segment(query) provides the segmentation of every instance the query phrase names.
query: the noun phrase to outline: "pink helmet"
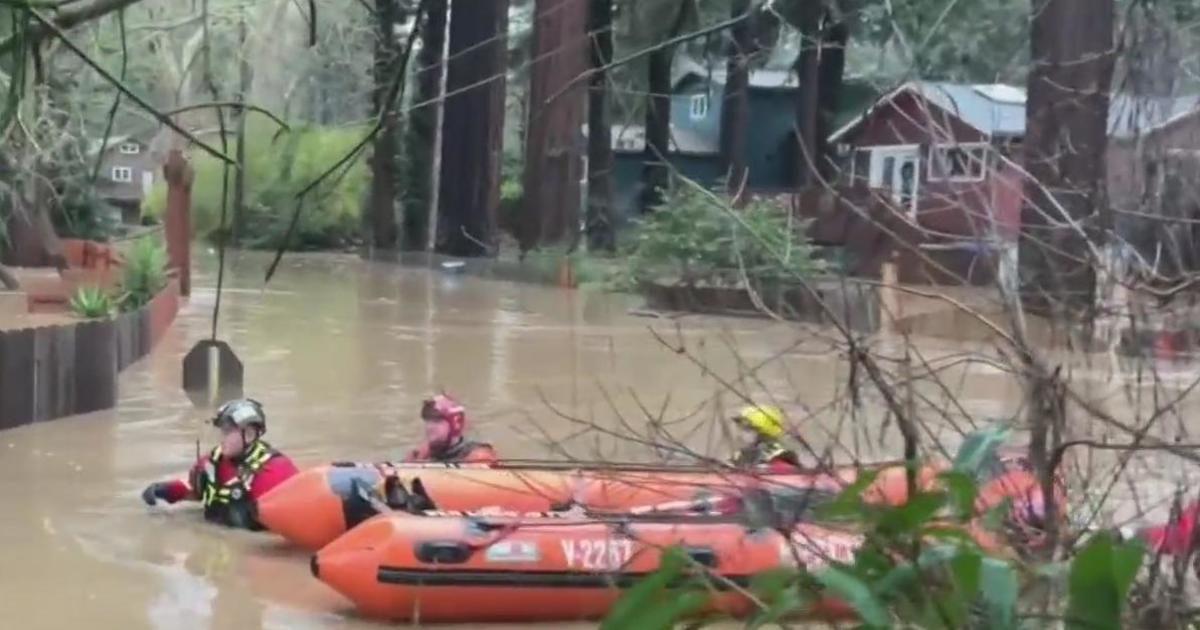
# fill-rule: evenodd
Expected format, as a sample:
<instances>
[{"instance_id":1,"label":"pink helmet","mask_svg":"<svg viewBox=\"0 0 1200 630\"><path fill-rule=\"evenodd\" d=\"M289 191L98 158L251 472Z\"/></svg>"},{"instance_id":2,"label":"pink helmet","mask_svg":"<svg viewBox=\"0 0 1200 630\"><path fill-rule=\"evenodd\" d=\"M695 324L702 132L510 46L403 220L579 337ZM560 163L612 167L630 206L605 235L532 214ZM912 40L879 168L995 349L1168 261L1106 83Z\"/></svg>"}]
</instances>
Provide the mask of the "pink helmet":
<instances>
[{"instance_id":1,"label":"pink helmet","mask_svg":"<svg viewBox=\"0 0 1200 630\"><path fill-rule=\"evenodd\" d=\"M450 439L454 440L464 435L466 422L465 407L449 396L443 394L439 394L423 402L421 416L423 420L443 420L450 424Z\"/></svg>"}]
</instances>

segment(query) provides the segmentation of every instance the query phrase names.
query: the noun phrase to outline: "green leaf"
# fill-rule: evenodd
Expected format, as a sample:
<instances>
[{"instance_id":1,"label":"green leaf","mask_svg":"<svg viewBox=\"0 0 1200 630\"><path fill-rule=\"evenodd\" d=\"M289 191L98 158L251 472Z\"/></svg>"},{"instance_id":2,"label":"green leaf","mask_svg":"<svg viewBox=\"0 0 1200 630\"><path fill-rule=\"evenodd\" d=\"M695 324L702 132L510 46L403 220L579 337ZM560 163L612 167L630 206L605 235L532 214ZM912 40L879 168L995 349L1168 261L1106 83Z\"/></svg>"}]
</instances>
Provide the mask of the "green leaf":
<instances>
[{"instance_id":1,"label":"green leaf","mask_svg":"<svg viewBox=\"0 0 1200 630\"><path fill-rule=\"evenodd\" d=\"M1009 429L997 425L975 431L967 435L957 453L953 465L953 470L977 478L984 464L992 458L999 447L1009 439L1010 435Z\"/></svg>"},{"instance_id":2,"label":"green leaf","mask_svg":"<svg viewBox=\"0 0 1200 630\"><path fill-rule=\"evenodd\" d=\"M747 625L748 630L754 630L768 624L775 623L782 619L807 608L812 601L812 597L806 594L798 587L794 585L778 594L778 597L771 599L767 608L761 611L748 620Z\"/></svg>"},{"instance_id":3,"label":"green leaf","mask_svg":"<svg viewBox=\"0 0 1200 630\"><path fill-rule=\"evenodd\" d=\"M974 506L978 491L978 487L974 477L960 471L954 470L943 473L938 477L945 483L956 514L961 522L969 520L974 516Z\"/></svg>"},{"instance_id":4,"label":"green leaf","mask_svg":"<svg viewBox=\"0 0 1200 630\"><path fill-rule=\"evenodd\" d=\"M840 599L852 607L867 626L871 628L891 628L890 617L887 610L872 592L869 586L852 574L837 567L828 567L816 575L817 580L834 596Z\"/></svg>"},{"instance_id":5,"label":"green leaf","mask_svg":"<svg viewBox=\"0 0 1200 630\"><path fill-rule=\"evenodd\" d=\"M1067 627L1072 629L1107 630L1120 630L1122 609L1129 588L1141 563L1144 551L1140 543L1118 544L1111 533L1102 532L1091 538L1072 562L1069 580L1069 597L1067 617Z\"/></svg>"},{"instance_id":6,"label":"green leaf","mask_svg":"<svg viewBox=\"0 0 1200 630\"><path fill-rule=\"evenodd\" d=\"M1018 594L1018 583L1016 573L1008 563L994 558L983 558L980 568L980 594L987 613L991 630L1008 630L1016 627L1016 606Z\"/></svg>"},{"instance_id":7,"label":"green leaf","mask_svg":"<svg viewBox=\"0 0 1200 630\"><path fill-rule=\"evenodd\" d=\"M980 554L972 550L959 549L957 553L949 559L949 567L957 591L963 602L971 601L979 591L981 583L983 558Z\"/></svg>"},{"instance_id":8,"label":"green leaf","mask_svg":"<svg viewBox=\"0 0 1200 630\"><path fill-rule=\"evenodd\" d=\"M693 603L693 598L687 598L688 592L676 593L664 606L661 600L668 587L682 576L686 560L681 550L676 547L670 547L662 553L659 569L641 580L624 594L613 606L600 626L602 630L614 630L626 628L669 629L680 613Z\"/></svg>"},{"instance_id":9,"label":"green leaf","mask_svg":"<svg viewBox=\"0 0 1200 630\"><path fill-rule=\"evenodd\" d=\"M920 493L910 499L907 503L886 511L880 521L880 528L894 534L914 534L921 530L923 526L931 520L946 503L946 495L934 492L932 493Z\"/></svg>"},{"instance_id":10,"label":"green leaf","mask_svg":"<svg viewBox=\"0 0 1200 630\"><path fill-rule=\"evenodd\" d=\"M841 491L835 499L817 509L817 518L841 518L846 516L859 514L862 508L861 493L875 481L879 474L879 469L863 470L856 480Z\"/></svg>"}]
</instances>

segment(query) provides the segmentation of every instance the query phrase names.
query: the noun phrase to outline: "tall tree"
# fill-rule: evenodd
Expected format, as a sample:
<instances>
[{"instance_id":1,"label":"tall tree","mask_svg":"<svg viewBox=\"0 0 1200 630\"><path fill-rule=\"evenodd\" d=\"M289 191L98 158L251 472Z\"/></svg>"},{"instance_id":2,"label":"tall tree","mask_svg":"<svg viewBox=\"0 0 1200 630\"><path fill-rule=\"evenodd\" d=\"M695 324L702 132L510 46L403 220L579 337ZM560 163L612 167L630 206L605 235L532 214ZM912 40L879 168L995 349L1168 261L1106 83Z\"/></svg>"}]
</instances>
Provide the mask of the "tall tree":
<instances>
[{"instance_id":1,"label":"tall tree","mask_svg":"<svg viewBox=\"0 0 1200 630\"><path fill-rule=\"evenodd\" d=\"M529 109L524 172L524 211L520 222L519 241L522 252L544 245L564 243L574 247L578 234L583 144L580 136L586 96L584 84L571 83L586 71L588 62L585 30L588 14L588 4L579 0L537 0L535 7L533 52L533 67L530 79Z\"/></svg>"},{"instance_id":2,"label":"tall tree","mask_svg":"<svg viewBox=\"0 0 1200 630\"><path fill-rule=\"evenodd\" d=\"M846 50L849 44L850 28L844 18L837 17L831 12L826 14L826 20L822 30L822 43L817 75L818 92L817 105L817 154L820 158L817 164L817 171L825 181L829 181L834 177L837 165L833 157L833 149L829 146L828 138L835 130L835 125L840 103L846 63Z\"/></svg>"},{"instance_id":3,"label":"tall tree","mask_svg":"<svg viewBox=\"0 0 1200 630\"><path fill-rule=\"evenodd\" d=\"M754 32L751 20L747 19L736 23L731 30L727 58L727 68L721 112L720 146L722 163L731 190L740 191L746 182L746 140L749 117L749 86L751 50ZM751 6L749 0L731 0L731 18L735 19L747 13Z\"/></svg>"},{"instance_id":4,"label":"tall tree","mask_svg":"<svg viewBox=\"0 0 1200 630\"><path fill-rule=\"evenodd\" d=\"M648 92L644 127L645 143L642 179L641 209L644 214L661 203L663 191L668 187L670 170L666 161L669 157L671 92L673 87L671 82L675 45L665 43L679 36L692 18L695 7L694 0L680 0L675 7L667 28L648 56L647 67L647 88Z\"/></svg>"},{"instance_id":5,"label":"tall tree","mask_svg":"<svg viewBox=\"0 0 1200 630\"><path fill-rule=\"evenodd\" d=\"M371 177L368 211L368 223L371 243L373 247L386 248L394 247L397 241L396 206L399 151L399 123L396 108L386 100L400 54L396 28L404 18L399 0L376 0L376 12L377 32L374 50L374 88L372 92L372 101L375 113L383 116L383 127L374 139L373 152L370 159Z\"/></svg>"},{"instance_id":6,"label":"tall tree","mask_svg":"<svg viewBox=\"0 0 1200 630\"><path fill-rule=\"evenodd\" d=\"M434 202L434 165L438 155L437 124L442 105L443 56L447 22L447 0L432 0L429 4L426 24L421 33L421 46L418 56L416 107L409 112L407 135L407 160L405 166L403 232L405 249L419 251L427 247L431 206Z\"/></svg>"},{"instance_id":7,"label":"tall tree","mask_svg":"<svg viewBox=\"0 0 1200 630\"><path fill-rule=\"evenodd\" d=\"M613 0L590 0L587 28L591 38L590 59L593 73L589 82L588 121L588 147L587 230L590 249L612 252L616 245L612 192L613 160L611 133L611 107L608 90L609 75L607 67L613 60Z\"/></svg>"},{"instance_id":8,"label":"tall tree","mask_svg":"<svg viewBox=\"0 0 1200 630\"><path fill-rule=\"evenodd\" d=\"M849 38L849 25L844 22L845 8L832 0L811 1L791 0L784 5L788 21L800 32L801 46L794 67L797 74L799 87L797 100L795 129L796 139L793 170L797 186L811 185L831 175L833 165L826 139L831 131L839 100L845 65L845 51Z\"/></svg>"},{"instance_id":9,"label":"tall tree","mask_svg":"<svg viewBox=\"0 0 1200 630\"><path fill-rule=\"evenodd\" d=\"M469 257L490 255L494 252L497 217L502 136L504 120L506 66L505 62L508 0L467 1L454 2L451 7L446 96L442 132L443 136L439 201L440 208L438 250L451 255Z\"/></svg>"},{"instance_id":10,"label":"tall tree","mask_svg":"<svg viewBox=\"0 0 1200 630\"><path fill-rule=\"evenodd\" d=\"M797 141L794 168L797 186L808 186L814 181L812 174L814 166L819 163L818 146L818 106L820 98L818 83L821 46L821 22L825 11L823 1L801 1L793 13L793 23L798 30L801 38L800 52L794 65L799 87L796 105L795 132Z\"/></svg>"},{"instance_id":11,"label":"tall tree","mask_svg":"<svg viewBox=\"0 0 1200 630\"><path fill-rule=\"evenodd\" d=\"M1032 178L1027 182L1019 253L1024 304L1038 311L1051 311L1063 307L1090 310L1095 293L1095 261L1089 255L1090 243L1099 247L1112 221L1105 197L1107 124L1114 59L1114 0L1037 0L1033 1L1031 48L1032 67L1029 74L1024 164Z\"/></svg>"}]
</instances>

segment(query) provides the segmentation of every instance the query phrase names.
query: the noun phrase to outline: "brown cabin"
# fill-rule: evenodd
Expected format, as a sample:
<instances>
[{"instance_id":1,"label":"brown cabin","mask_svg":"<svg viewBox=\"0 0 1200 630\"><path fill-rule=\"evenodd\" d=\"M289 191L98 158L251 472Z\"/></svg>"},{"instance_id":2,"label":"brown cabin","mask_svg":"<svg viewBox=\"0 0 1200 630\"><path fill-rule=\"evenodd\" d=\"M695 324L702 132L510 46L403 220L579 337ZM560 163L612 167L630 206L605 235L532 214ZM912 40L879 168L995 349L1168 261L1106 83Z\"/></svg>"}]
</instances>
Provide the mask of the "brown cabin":
<instances>
[{"instance_id":1,"label":"brown cabin","mask_svg":"<svg viewBox=\"0 0 1200 630\"><path fill-rule=\"evenodd\" d=\"M121 209L123 221L133 223L139 218L142 203L161 174L161 155L153 149L153 142L134 136L114 136L101 146L98 140L91 149L91 154L101 153L101 167L96 186L98 195L111 204Z\"/></svg>"}]
</instances>

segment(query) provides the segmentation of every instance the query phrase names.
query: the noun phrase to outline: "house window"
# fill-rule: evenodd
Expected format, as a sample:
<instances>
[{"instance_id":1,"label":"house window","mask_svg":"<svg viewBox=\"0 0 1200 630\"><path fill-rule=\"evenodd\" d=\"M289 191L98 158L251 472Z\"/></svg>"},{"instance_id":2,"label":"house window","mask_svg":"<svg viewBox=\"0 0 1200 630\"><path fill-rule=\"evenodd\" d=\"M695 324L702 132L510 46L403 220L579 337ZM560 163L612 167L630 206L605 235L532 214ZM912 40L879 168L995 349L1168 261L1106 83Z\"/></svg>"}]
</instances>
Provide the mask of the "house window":
<instances>
[{"instance_id":1,"label":"house window","mask_svg":"<svg viewBox=\"0 0 1200 630\"><path fill-rule=\"evenodd\" d=\"M692 96L690 102L690 118L693 120L700 120L707 117L709 106L709 98L707 94L698 94Z\"/></svg>"},{"instance_id":2,"label":"house window","mask_svg":"<svg viewBox=\"0 0 1200 630\"><path fill-rule=\"evenodd\" d=\"M930 148L930 165L929 180L964 181L982 181L984 177L988 144L951 144L949 145L936 145Z\"/></svg>"},{"instance_id":3,"label":"house window","mask_svg":"<svg viewBox=\"0 0 1200 630\"><path fill-rule=\"evenodd\" d=\"M119 147L119 151L121 154L134 155L140 153L140 146L135 143L130 143L122 143Z\"/></svg>"},{"instance_id":4,"label":"house window","mask_svg":"<svg viewBox=\"0 0 1200 630\"><path fill-rule=\"evenodd\" d=\"M851 179L852 185L869 185L870 181L872 154L871 149L856 149L853 153L851 165Z\"/></svg>"},{"instance_id":5,"label":"house window","mask_svg":"<svg viewBox=\"0 0 1200 630\"><path fill-rule=\"evenodd\" d=\"M132 168L128 167L117 166L112 168L112 181L124 183L133 182Z\"/></svg>"}]
</instances>

